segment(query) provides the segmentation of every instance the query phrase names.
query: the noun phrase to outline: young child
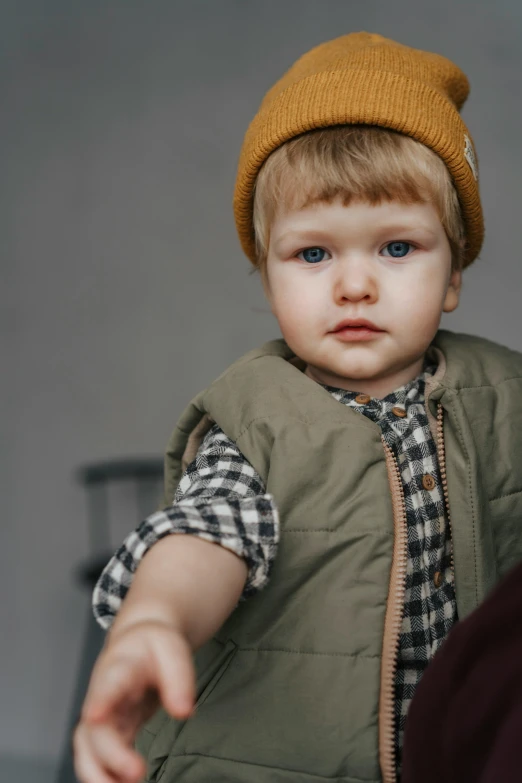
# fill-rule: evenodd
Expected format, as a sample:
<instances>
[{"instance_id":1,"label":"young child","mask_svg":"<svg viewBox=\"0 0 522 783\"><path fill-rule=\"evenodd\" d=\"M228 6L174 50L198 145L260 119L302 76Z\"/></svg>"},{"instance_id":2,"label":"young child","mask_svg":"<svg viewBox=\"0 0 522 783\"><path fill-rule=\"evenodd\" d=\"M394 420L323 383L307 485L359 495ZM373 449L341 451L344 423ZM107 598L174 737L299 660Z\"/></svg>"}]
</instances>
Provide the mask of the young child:
<instances>
[{"instance_id":1,"label":"young child","mask_svg":"<svg viewBox=\"0 0 522 783\"><path fill-rule=\"evenodd\" d=\"M422 673L452 626L480 603L501 575L522 557L522 479L515 468L522 460L522 355L483 339L438 329L441 315L458 307L462 272L480 253L483 226L473 142L458 112L468 95L467 77L446 58L406 47L372 34L358 33L327 42L303 56L267 94L246 136L240 159L234 205L238 232L246 254L257 269L283 337L239 359L189 405L179 421L167 450L165 508L149 517L125 542L104 571L94 595L95 615L110 632L95 668L74 740L78 778L84 783L139 781L146 766L132 745L139 729L137 748L146 757L147 781L191 783L392 782L400 778L402 742L408 707Z\"/></svg>"}]
</instances>

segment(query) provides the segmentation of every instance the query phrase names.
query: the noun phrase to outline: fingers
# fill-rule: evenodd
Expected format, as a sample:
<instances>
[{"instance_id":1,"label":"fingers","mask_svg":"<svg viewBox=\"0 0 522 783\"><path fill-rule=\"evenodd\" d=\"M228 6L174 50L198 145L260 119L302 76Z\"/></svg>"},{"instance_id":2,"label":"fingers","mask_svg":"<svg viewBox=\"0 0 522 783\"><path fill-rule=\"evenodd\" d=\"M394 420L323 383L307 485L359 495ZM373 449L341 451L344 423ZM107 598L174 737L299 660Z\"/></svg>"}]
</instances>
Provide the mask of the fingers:
<instances>
[{"instance_id":1,"label":"fingers","mask_svg":"<svg viewBox=\"0 0 522 783\"><path fill-rule=\"evenodd\" d=\"M73 740L75 763L75 771L81 783L137 783L144 778L145 766L143 759L134 751L124 745L118 734L112 727L105 725L90 727L80 724L76 729Z\"/></svg>"},{"instance_id":2,"label":"fingers","mask_svg":"<svg viewBox=\"0 0 522 783\"><path fill-rule=\"evenodd\" d=\"M174 718L184 720L193 714L195 699L195 677L190 646L182 635L170 628L149 623L145 633L137 627L120 636L102 652L94 668L79 723L74 736L75 764L81 783L139 783L146 771L143 760L131 747L138 730L157 708L159 700Z\"/></svg>"},{"instance_id":3,"label":"fingers","mask_svg":"<svg viewBox=\"0 0 522 783\"><path fill-rule=\"evenodd\" d=\"M94 669L82 712L82 719L95 723L107 720L124 710L128 710L146 701L151 689L158 692L161 701L168 712L177 719L186 719L192 714L195 700L195 677L190 647L183 637L167 628L149 629L149 635L134 652L116 650L102 654Z\"/></svg>"},{"instance_id":4,"label":"fingers","mask_svg":"<svg viewBox=\"0 0 522 783\"><path fill-rule=\"evenodd\" d=\"M191 649L185 639L181 636L172 636L169 645L156 645L154 651L156 667L156 686L162 703L166 711L170 713L174 718L185 720L193 714L195 702L195 675Z\"/></svg>"},{"instance_id":5,"label":"fingers","mask_svg":"<svg viewBox=\"0 0 522 783\"><path fill-rule=\"evenodd\" d=\"M139 659L127 658L120 656L105 659L101 658L92 675L87 695L82 710L82 718L89 722L97 722L107 720L130 696L137 701L141 698L146 687L146 679L144 675L146 667L146 662Z\"/></svg>"}]
</instances>

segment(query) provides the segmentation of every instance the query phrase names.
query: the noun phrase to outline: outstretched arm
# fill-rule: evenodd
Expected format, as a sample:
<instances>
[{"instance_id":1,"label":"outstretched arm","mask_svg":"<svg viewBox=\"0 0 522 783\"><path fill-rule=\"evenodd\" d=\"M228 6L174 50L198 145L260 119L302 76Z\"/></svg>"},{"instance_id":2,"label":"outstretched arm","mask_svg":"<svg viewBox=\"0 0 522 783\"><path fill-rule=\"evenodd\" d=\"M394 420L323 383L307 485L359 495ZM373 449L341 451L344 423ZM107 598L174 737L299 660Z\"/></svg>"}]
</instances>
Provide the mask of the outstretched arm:
<instances>
[{"instance_id":1,"label":"outstretched arm","mask_svg":"<svg viewBox=\"0 0 522 783\"><path fill-rule=\"evenodd\" d=\"M182 478L172 506L148 517L125 541L102 574L93 594L94 613L100 625L111 630L93 671L80 722L74 736L76 772L81 783L137 783L145 773L144 761L132 748L137 731L161 704L175 718L184 719L192 715L195 693L192 653L220 628L241 597L255 593L266 584L275 557L279 535L277 511L270 495L266 495L262 480L234 444L216 425L206 436L196 458Z\"/></svg>"},{"instance_id":2,"label":"outstretched arm","mask_svg":"<svg viewBox=\"0 0 522 783\"><path fill-rule=\"evenodd\" d=\"M80 722L74 736L76 772L81 783L138 782L145 773L144 761L132 748L137 731L161 703L174 718L183 719L190 717L195 703L195 680L191 654L215 633L237 604L247 578L246 562L226 549L192 536L178 535L161 539L143 558L121 609L108 635L105 646L94 667Z\"/></svg>"}]
</instances>

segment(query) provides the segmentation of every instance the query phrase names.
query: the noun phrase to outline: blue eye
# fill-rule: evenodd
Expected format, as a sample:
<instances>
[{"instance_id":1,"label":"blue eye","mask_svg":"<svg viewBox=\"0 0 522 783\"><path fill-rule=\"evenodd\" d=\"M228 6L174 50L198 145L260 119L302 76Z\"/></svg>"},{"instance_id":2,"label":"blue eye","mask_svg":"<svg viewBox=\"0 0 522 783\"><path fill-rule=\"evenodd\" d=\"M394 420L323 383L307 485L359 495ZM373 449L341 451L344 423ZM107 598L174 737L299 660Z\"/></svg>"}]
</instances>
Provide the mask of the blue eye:
<instances>
[{"instance_id":1,"label":"blue eye","mask_svg":"<svg viewBox=\"0 0 522 783\"><path fill-rule=\"evenodd\" d=\"M400 241L396 241L388 244L382 251L385 256L389 256L395 258L402 258L408 255L409 250L414 247L411 243ZM388 251L388 253L384 253L384 249Z\"/></svg>"},{"instance_id":2,"label":"blue eye","mask_svg":"<svg viewBox=\"0 0 522 783\"><path fill-rule=\"evenodd\" d=\"M299 252L296 257L301 259L311 264L315 264L323 261L327 252L321 248L317 247L311 247Z\"/></svg>"}]
</instances>

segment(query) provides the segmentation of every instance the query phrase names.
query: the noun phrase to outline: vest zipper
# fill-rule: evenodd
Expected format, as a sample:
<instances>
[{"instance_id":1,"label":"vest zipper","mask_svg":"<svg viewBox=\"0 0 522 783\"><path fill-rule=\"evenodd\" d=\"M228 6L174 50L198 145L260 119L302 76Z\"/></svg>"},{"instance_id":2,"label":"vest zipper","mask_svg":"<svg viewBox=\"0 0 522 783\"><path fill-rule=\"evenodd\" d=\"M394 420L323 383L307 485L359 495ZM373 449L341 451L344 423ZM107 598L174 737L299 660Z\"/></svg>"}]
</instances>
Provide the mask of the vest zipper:
<instances>
[{"instance_id":1,"label":"vest zipper","mask_svg":"<svg viewBox=\"0 0 522 783\"><path fill-rule=\"evenodd\" d=\"M381 671L381 684L379 704L379 757L383 783L396 783L395 734L395 680L399 645L403 614L407 561L407 529L406 510L400 470L392 450L382 437L392 499L394 530L393 554L387 605L385 617Z\"/></svg>"},{"instance_id":2,"label":"vest zipper","mask_svg":"<svg viewBox=\"0 0 522 783\"><path fill-rule=\"evenodd\" d=\"M439 466L441 477L444 501L447 518L451 539L451 544L450 565L452 574L453 584L455 580L454 573L453 538L452 533L452 528L449 505L449 500L447 484L447 478L443 426L443 420L444 410L440 401L437 406L437 433L436 444L438 455Z\"/></svg>"},{"instance_id":3,"label":"vest zipper","mask_svg":"<svg viewBox=\"0 0 522 783\"><path fill-rule=\"evenodd\" d=\"M395 734L395 680L403 612L407 562L407 529L406 510L401 477L399 467L391 449L382 437L392 497L394 525L394 544L388 601L385 620L381 675L381 685L379 711L379 751L382 779L382 783L396 783ZM439 402L437 408L437 420L436 443L447 520L451 531L443 426L444 408ZM454 580L453 544L451 550L451 572Z\"/></svg>"}]
</instances>

